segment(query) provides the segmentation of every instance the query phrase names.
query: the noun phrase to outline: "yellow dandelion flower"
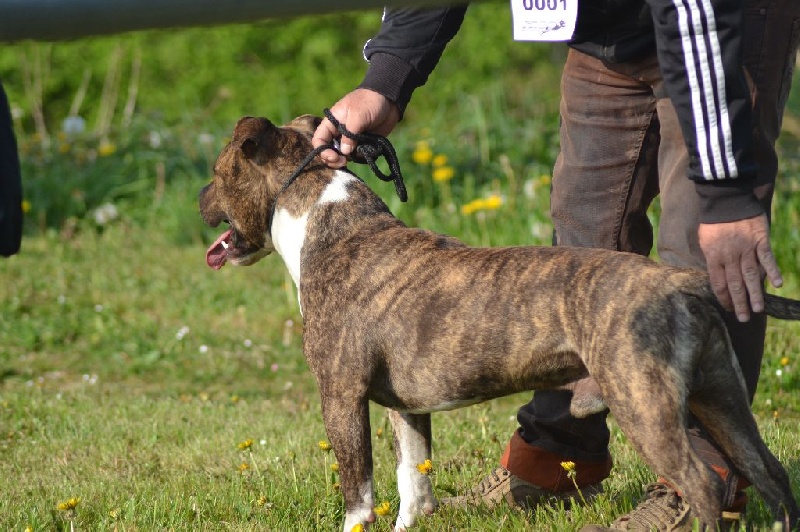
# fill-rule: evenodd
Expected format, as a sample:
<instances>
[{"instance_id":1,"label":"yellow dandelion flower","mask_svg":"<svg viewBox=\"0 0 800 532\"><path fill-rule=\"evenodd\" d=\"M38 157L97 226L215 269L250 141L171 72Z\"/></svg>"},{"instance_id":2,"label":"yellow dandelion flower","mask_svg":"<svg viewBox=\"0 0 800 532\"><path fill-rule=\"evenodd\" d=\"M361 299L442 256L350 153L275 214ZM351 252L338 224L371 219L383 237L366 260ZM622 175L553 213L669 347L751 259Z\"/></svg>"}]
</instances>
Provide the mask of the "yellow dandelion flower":
<instances>
[{"instance_id":1,"label":"yellow dandelion flower","mask_svg":"<svg viewBox=\"0 0 800 532\"><path fill-rule=\"evenodd\" d=\"M790 361L791 360L787 357L782 357L780 360L780 365L785 366L789 365Z\"/></svg>"},{"instance_id":2,"label":"yellow dandelion flower","mask_svg":"<svg viewBox=\"0 0 800 532\"><path fill-rule=\"evenodd\" d=\"M434 156L431 161L432 166L437 167L442 167L447 165L448 159L447 155L443 154L439 154L435 156Z\"/></svg>"},{"instance_id":3,"label":"yellow dandelion flower","mask_svg":"<svg viewBox=\"0 0 800 532\"><path fill-rule=\"evenodd\" d=\"M318 442L318 446L321 451L326 452L331 451L332 447L330 443L324 440L321 440Z\"/></svg>"},{"instance_id":4,"label":"yellow dandelion flower","mask_svg":"<svg viewBox=\"0 0 800 532\"><path fill-rule=\"evenodd\" d=\"M80 498L74 497L62 502L57 505L57 509L61 511L66 511L75 509L80 502Z\"/></svg>"},{"instance_id":5,"label":"yellow dandelion flower","mask_svg":"<svg viewBox=\"0 0 800 532\"><path fill-rule=\"evenodd\" d=\"M463 215L470 215L474 213L477 209L474 201L463 205L462 206L460 210Z\"/></svg>"},{"instance_id":6,"label":"yellow dandelion flower","mask_svg":"<svg viewBox=\"0 0 800 532\"><path fill-rule=\"evenodd\" d=\"M337 463L332 463L330 466L331 471L335 473L339 471L339 464Z\"/></svg>"},{"instance_id":7,"label":"yellow dandelion flower","mask_svg":"<svg viewBox=\"0 0 800 532\"><path fill-rule=\"evenodd\" d=\"M254 442L253 439L246 439L245 441L241 442L237 445L240 450L249 450L252 446Z\"/></svg>"},{"instance_id":8,"label":"yellow dandelion flower","mask_svg":"<svg viewBox=\"0 0 800 532\"><path fill-rule=\"evenodd\" d=\"M779 417L779 413L776 409L774 412L773 410L773 419L777 420Z\"/></svg>"},{"instance_id":9,"label":"yellow dandelion flower","mask_svg":"<svg viewBox=\"0 0 800 532\"><path fill-rule=\"evenodd\" d=\"M503 203L502 197L498 195L492 195L484 200L483 204L483 208L487 210L495 210L501 207Z\"/></svg>"},{"instance_id":10,"label":"yellow dandelion flower","mask_svg":"<svg viewBox=\"0 0 800 532\"><path fill-rule=\"evenodd\" d=\"M423 475L427 475L430 474L433 468L432 463L430 459L426 459L424 462L416 465L417 470Z\"/></svg>"},{"instance_id":11,"label":"yellow dandelion flower","mask_svg":"<svg viewBox=\"0 0 800 532\"><path fill-rule=\"evenodd\" d=\"M22 200L21 204L21 208L23 213L27 213L31 211L32 206L29 200Z\"/></svg>"},{"instance_id":12,"label":"yellow dandelion flower","mask_svg":"<svg viewBox=\"0 0 800 532\"><path fill-rule=\"evenodd\" d=\"M267 502L267 497L263 495L262 495L257 499L256 504L260 507L264 506Z\"/></svg>"},{"instance_id":13,"label":"yellow dandelion flower","mask_svg":"<svg viewBox=\"0 0 800 532\"><path fill-rule=\"evenodd\" d=\"M364 525L363 525L359 523L359 524L354 525L351 530L351 532L364 532L365 530Z\"/></svg>"},{"instance_id":14,"label":"yellow dandelion flower","mask_svg":"<svg viewBox=\"0 0 800 532\"><path fill-rule=\"evenodd\" d=\"M337 481L332 484L332 489L335 491L339 491L341 487L339 482Z\"/></svg>"},{"instance_id":15,"label":"yellow dandelion flower","mask_svg":"<svg viewBox=\"0 0 800 532\"><path fill-rule=\"evenodd\" d=\"M120 511L120 510L116 508L109 511L109 517L113 518L111 519L116 519L119 517Z\"/></svg>"},{"instance_id":16,"label":"yellow dandelion flower","mask_svg":"<svg viewBox=\"0 0 800 532\"><path fill-rule=\"evenodd\" d=\"M32 526L28 525L24 530L24 532L34 532L34 528L33 530Z\"/></svg>"},{"instance_id":17,"label":"yellow dandelion flower","mask_svg":"<svg viewBox=\"0 0 800 532\"><path fill-rule=\"evenodd\" d=\"M103 140L99 145L97 149L97 152L100 157L105 157L109 156L113 154L118 150L115 144L107 140Z\"/></svg>"},{"instance_id":18,"label":"yellow dandelion flower","mask_svg":"<svg viewBox=\"0 0 800 532\"><path fill-rule=\"evenodd\" d=\"M376 431L376 437L378 438L382 438L383 434L383 430L382 428L378 428Z\"/></svg>"},{"instance_id":19,"label":"yellow dandelion flower","mask_svg":"<svg viewBox=\"0 0 800 532\"><path fill-rule=\"evenodd\" d=\"M451 180L454 176L454 169L449 166L442 166L434 169L432 175L434 182L445 182Z\"/></svg>"},{"instance_id":20,"label":"yellow dandelion flower","mask_svg":"<svg viewBox=\"0 0 800 532\"><path fill-rule=\"evenodd\" d=\"M426 141L419 141L416 143L416 147L412 155L412 159L415 163L420 164L426 164L430 163L433 157L433 153L428 142Z\"/></svg>"},{"instance_id":21,"label":"yellow dandelion flower","mask_svg":"<svg viewBox=\"0 0 800 532\"><path fill-rule=\"evenodd\" d=\"M240 473L243 473L250 469L250 465L245 462L242 462L238 467Z\"/></svg>"},{"instance_id":22,"label":"yellow dandelion flower","mask_svg":"<svg viewBox=\"0 0 800 532\"><path fill-rule=\"evenodd\" d=\"M384 516L389 515L391 511L391 507L389 501L384 501L379 505L374 508L374 512L379 516Z\"/></svg>"},{"instance_id":23,"label":"yellow dandelion flower","mask_svg":"<svg viewBox=\"0 0 800 532\"><path fill-rule=\"evenodd\" d=\"M576 466L574 462L570 461L565 461L560 463L561 467L566 471L569 472L574 471Z\"/></svg>"}]
</instances>

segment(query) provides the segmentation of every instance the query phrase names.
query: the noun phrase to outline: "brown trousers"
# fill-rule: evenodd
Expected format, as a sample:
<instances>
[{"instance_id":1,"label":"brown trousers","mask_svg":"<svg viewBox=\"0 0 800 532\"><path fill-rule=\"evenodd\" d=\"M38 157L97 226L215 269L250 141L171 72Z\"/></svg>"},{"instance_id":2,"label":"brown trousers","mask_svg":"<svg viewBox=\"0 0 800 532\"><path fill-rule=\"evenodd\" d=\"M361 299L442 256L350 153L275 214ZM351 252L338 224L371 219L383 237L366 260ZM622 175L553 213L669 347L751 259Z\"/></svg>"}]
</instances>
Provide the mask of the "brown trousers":
<instances>
[{"instance_id":1,"label":"brown trousers","mask_svg":"<svg viewBox=\"0 0 800 532\"><path fill-rule=\"evenodd\" d=\"M631 63L609 64L571 49L562 75L561 128L561 152L554 168L551 201L556 244L614 249L648 255L654 244L653 228L646 211L658 194L661 208L657 247L660 260L667 264L705 269L705 260L697 240L699 201L694 184L687 177L688 155L673 106L666 95L655 55ZM754 142L759 169L757 195L769 213L778 166L775 148L792 79L800 31L800 0L747 0L744 32L745 66L751 85L755 123ZM609 434L604 413L580 420L569 415L570 392L541 391L517 413L520 429L506 451L502 462L511 472L535 484L565 491L572 485L550 477L559 469L542 466L545 461L573 460L584 473L583 486L607 477L611 467L608 451ZM763 356L766 318L756 314L748 323L739 323L732 314L725 318L752 399L755 392ZM698 426L692 427L693 442L709 464L728 469L727 461ZM736 475L727 475L733 484Z\"/></svg>"}]
</instances>

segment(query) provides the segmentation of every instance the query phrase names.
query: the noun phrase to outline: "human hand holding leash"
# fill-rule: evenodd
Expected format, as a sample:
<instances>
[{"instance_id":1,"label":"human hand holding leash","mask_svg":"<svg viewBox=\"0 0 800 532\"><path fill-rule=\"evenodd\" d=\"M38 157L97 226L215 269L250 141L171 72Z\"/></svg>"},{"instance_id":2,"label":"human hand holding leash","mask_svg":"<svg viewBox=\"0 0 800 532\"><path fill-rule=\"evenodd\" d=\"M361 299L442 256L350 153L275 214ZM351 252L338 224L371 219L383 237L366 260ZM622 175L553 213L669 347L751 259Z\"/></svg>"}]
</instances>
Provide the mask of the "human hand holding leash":
<instances>
[{"instance_id":1,"label":"human hand holding leash","mask_svg":"<svg viewBox=\"0 0 800 532\"><path fill-rule=\"evenodd\" d=\"M339 100L330 110L334 117L352 133L370 132L385 136L391 132L399 121L400 117L400 112L396 105L384 96L368 89L359 88L352 91ZM339 168L345 165L348 157L354 152L357 143L354 139L343 137L335 125L325 117L316 130L311 141L315 148L331 143L335 139L340 139L340 153L330 149L323 151L320 155L323 160L329 167Z\"/></svg>"},{"instance_id":2,"label":"human hand holding leash","mask_svg":"<svg viewBox=\"0 0 800 532\"><path fill-rule=\"evenodd\" d=\"M774 287L781 287L783 280L769 241L769 232L767 216L763 215L731 222L699 225L698 232L699 244L706 258L708 272L712 288L722 306L727 310L735 312L740 322L749 321L751 307L753 312L762 312L764 308L764 293L762 283L764 273Z\"/></svg>"}]
</instances>

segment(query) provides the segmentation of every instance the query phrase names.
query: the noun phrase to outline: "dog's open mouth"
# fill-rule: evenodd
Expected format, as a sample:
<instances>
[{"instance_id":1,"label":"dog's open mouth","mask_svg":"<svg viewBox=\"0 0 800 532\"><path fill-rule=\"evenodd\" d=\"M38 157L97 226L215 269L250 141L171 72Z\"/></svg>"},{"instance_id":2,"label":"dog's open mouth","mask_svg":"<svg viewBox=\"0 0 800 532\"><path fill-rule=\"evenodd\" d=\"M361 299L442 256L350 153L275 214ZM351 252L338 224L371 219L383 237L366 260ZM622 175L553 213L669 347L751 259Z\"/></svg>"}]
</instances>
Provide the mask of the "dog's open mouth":
<instances>
[{"instance_id":1,"label":"dog's open mouth","mask_svg":"<svg viewBox=\"0 0 800 532\"><path fill-rule=\"evenodd\" d=\"M251 265L257 262L263 257L269 254L271 251L260 246L252 244L245 239L232 227L219 236L215 242L207 249L206 256L206 261L209 267L218 270L228 262L235 265L242 266L246 266Z\"/></svg>"},{"instance_id":2,"label":"dog's open mouth","mask_svg":"<svg viewBox=\"0 0 800 532\"><path fill-rule=\"evenodd\" d=\"M218 237L216 241L208 248L206 255L206 259L208 266L216 270L220 269L227 262L228 253L228 249L232 246L231 241L232 240L233 228L230 228Z\"/></svg>"}]
</instances>

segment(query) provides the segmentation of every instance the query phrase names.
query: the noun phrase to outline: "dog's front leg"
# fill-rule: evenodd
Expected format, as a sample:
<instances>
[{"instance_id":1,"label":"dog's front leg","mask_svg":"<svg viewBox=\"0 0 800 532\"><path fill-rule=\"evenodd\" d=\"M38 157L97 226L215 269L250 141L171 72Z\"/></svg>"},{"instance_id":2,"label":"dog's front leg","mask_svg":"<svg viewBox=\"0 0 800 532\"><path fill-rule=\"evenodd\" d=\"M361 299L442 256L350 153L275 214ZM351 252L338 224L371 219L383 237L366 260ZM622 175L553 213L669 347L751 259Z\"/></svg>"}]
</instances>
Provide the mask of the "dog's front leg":
<instances>
[{"instance_id":1,"label":"dog's front leg","mask_svg":"<svg viewBox=\"0 0 800 532\"><path fill-rule=\"evenodd\" d=\"M373 467L368 402L365 396L356 396L350 391L337 390L333 391L322 390L322 408L325 427L339 465L340 483L345 505L346 514L343 528L344 532L351 532L356 525L362 525L366 528L375 521L373 486Z\"/></svg>"},{"instance_id":2,"label":"dog's front leg","mask_svg":"<svg viewBox=\"0 0 800 532\"><path fill-rule=\"evenodd\" d=\"M397 481L400 498L400 509L395 525L396 532L404 531L414 524L418 515L433 513L437 506L427 468L431 453L431 423L430 414L418 414L402 413L389 409L389 418L393 428L397 461Z\"/></svg>"}]
</instances>

